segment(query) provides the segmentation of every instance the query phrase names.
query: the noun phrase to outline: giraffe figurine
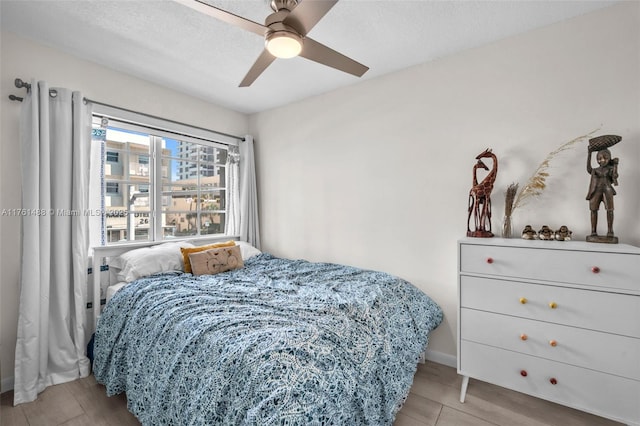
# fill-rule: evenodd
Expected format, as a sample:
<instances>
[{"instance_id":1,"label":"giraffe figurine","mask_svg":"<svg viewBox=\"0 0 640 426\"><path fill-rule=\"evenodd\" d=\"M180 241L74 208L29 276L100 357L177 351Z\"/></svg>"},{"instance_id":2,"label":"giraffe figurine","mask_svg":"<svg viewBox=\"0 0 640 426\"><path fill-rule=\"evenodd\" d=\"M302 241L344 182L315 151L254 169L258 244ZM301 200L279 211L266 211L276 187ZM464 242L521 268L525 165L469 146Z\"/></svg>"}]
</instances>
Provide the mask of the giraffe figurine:
<instances>
[{"instance_id":1,"label":"giraffe figurine","mask_svg":"<svg viewBox=\"0 0 640 426\"><path fill-rule=\"evenodd\" d=\"M467 236L472 237L481 237L486 238L495 236L491 231L491 193L497 176L498 166L498 161L496 156L492 153L491 149L487 149L476 157L477 161L473 169L473 185L469 193L468 223ZM492 168L481 182L478 183L477 176L477 169L489 170L482 160L484 158L491 158L493 162ZM472 214L474 217L474 230L471 230L470 224Z\"/></svg>"}]
</instances>

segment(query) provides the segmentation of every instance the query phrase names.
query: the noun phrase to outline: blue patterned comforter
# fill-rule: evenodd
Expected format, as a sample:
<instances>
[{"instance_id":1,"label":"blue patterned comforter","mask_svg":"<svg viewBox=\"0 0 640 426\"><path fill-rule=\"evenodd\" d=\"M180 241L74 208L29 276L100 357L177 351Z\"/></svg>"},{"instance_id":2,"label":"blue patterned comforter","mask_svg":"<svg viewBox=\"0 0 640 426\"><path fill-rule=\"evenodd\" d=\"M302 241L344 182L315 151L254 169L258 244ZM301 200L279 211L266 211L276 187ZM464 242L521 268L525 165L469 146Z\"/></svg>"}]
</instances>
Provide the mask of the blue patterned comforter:
<instances>
[{"instance_id":1,"label":"blue patterned comforter","mask_svg":"<svg viewBox=\"0 0 640 426\"><path fill-rule=\"evenodd\" d=\"M333 264L281 259L266 253L247 259L244 268L216 275L166 274L140 279L119 290L105 308L96 330L93 371L97 380L106 386L108 395L126 392L129 410L145 425L311 425L316 424L347 425L391 425L410 389L420 353L426 348L429 332L440 324L443 315L440 307L422 292L407 282L384 273Z\"/></svg>"}]
</instances>

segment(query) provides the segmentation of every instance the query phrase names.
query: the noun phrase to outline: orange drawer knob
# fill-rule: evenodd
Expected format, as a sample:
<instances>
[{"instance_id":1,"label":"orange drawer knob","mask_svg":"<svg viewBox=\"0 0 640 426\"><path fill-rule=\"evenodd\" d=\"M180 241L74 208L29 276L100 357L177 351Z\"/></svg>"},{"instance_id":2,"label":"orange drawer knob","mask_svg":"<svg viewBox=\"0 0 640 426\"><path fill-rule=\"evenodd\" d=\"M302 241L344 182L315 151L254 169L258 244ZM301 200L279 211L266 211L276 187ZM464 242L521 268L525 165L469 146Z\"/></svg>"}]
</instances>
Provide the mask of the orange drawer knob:
<instances>
[{"instance_id":1,"label":"orange drawer knob","mask_svg":"<svg viewBox=\"0 0 640 426\"><path fill-rule=\"evenodd\" d=\"M549 306L552 309L556 309L557 307L558 306L556 302L551 302L550 301Z\"/></svg>"},{"instance_id":2,"label":"orange drawer knob","mask_svg":"<svg viewBox=\"0 0 640 426\"><path fill-rule=\"evenodd\" d=\"M555 340L550 340L549 342L550 346L555 347L557 346L557 341Z\"/></svg>"},{"instance_id":3,"label":"orange drawer knob","mask_svg":"<svg viewBox=\"0 0 640 426\"><path fill-rule=\"evenodd\" d=\"M556 385L557 384L557 380L556 378L552 378L551 377L550 382L552 385Z\"/></svg>"},{"instance_id":4,"label":"orange drawer knob","mask_svg":"<svg viewBox=\"0 0 640 426\"><path fill-rule=\"evenodd\" d=\"M519 301L521 304L525 304L527 303L527 299L523 297L522 296L519 300Z\"/></svg>"},{"instance_id":5,"label":"orange drawer knob","mask_svg":"<svg viewBox=\"0 0 640 426\"><path fill-rule=\"evenodd\" d=\"M525 341L529 338L528 337L527 335L523 333L523 334L520 335L520 339L524 341Z\"/></svg>"},{"instance_id":6,"label":"orange drawer knob","mask_svg":"<svg viewBox=\"0 0 640 426\"><path fill-rule=\"evenodd\" d=\"M528 374L526 370L521 370L520 373L522 377L526 377Z\"/></svg>"}]
</instances>

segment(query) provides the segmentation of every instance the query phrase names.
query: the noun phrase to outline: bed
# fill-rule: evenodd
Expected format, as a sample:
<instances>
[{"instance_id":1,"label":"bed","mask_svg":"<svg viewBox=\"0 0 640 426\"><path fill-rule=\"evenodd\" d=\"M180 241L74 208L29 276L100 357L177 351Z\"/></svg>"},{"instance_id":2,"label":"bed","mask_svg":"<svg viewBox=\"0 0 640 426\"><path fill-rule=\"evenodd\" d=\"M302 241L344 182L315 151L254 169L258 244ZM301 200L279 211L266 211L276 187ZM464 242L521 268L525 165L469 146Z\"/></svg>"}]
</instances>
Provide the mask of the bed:
<instances>
[{"instance_id":1,"label":"bed","mask_svg":"<svg viewBox=\"0 0 640 426\"><path fill-rule=\"evenodd\" d=\"M145 425L231 425L392 424L410 389L419 358L425 352L430 332L442 322L442 310L432 299L408 282L385 273L341 265L279 258L253 249L249 254L243 249L240 267L214 274L166 270L149 276L135 277L113 294L99 318L95 335L93 371L98 382L104 384L108 395L126 393L129 410Z\"/></svg>"}]
</instances>

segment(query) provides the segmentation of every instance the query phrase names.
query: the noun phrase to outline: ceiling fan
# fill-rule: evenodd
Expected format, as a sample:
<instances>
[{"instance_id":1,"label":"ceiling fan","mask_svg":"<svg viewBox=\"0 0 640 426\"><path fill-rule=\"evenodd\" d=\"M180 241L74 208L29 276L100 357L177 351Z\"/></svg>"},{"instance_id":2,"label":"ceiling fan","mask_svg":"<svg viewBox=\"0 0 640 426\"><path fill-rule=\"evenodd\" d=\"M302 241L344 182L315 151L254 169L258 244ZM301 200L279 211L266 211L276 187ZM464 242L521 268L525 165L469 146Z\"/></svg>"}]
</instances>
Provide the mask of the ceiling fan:
<instances>
[{"instance_id":1,"label":"ceiling fan","mask_svg":"<svg viewBox=\"0 0 640 426\"><path fill-rule=\"evenodd\" d=\"M250 86L271 63L277 58L288 58L299 56L359 77L363 75L369 68L306 36L309 32L339 0L271 0L270 4L274 12L266 18L264 25L255 22L218 8L199 0L174 0L195 10L257 34L265 38L265 48L244 78L239 86L244 87Z\"/></svg>"}]
</instances>

